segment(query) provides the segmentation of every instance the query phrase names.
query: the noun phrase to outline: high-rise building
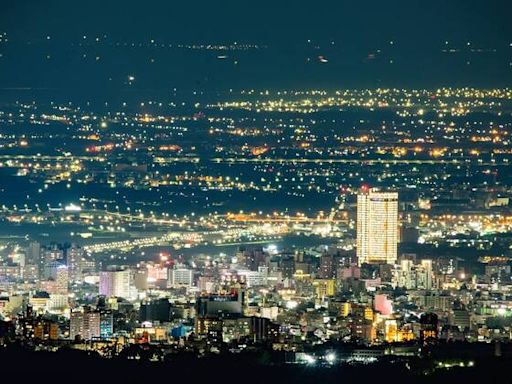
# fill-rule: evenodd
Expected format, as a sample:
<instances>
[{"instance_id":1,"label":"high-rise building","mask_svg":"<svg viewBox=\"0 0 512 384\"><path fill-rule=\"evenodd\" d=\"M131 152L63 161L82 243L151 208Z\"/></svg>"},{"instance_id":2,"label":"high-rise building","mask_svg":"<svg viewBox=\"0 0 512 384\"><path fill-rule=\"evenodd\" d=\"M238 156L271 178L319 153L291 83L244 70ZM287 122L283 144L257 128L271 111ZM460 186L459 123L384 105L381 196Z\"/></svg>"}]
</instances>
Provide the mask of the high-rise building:
<instances>
[{"instance_id":1,"label":"high-rise building","mask_svg":"<svg viewBox=\"0 0 512 384\"><path fill-rule=\"evenodd\" d=\"M40 287L41 289L50 293L57 294L67 295L68 291L69 277L68 270L67 266L57 261L53 261L47 264L46 264L43 272L43 276L45 279L40 282Z\"/></svg>"},{"instance_id":2,"label":"high-rise building","mask_svg":"<svg viewBox=\"0 0 512 384\"><path fill-rule=\"evenodd\" d=\"M57 292L55 293L62 294L68 294L69 274L68 268L64 265L60 265L57 269L56 273L56 277L55 279L57 287Z\"/></svg>"},{"instance_id":3,"label":"high-rise building","mask_svg":"<svg viewBox=\"0 0 512 384\"><path fill-rule=\"evenodd\" d=\"M238 285L227 292L220 294L214 294L202 296L199 297L196 303L198 317L207 317L212 318L228 316L242 316L247 302L245 287L242 287Z\"/></svg>"},{"instance_id":4,"label":"high-rise building","mask_svg":"<svg viewBox=\"0 0 512 384\"><path fill-rule=\"evenodd\" d=\"M198 278L198 282L197 284L199 291L204 292L209 292L207 293L213 292L215 284L214 279L212 276L201 276Z\"/></svg>"},{"instance_id":5,"label":"high-rise building","mask_svg":"<svg viewBox=\"0 0 512 384\"><path fill-rule=\"evenodd\" d=\"M407 259L402 259L398 267L394 268L393 273L392 282L393 286L399 287L407 289L416 289L416 271L414 261Z\"/></svg>"},{"instance_id":6,"label":"high-rise building","mask_svg":"<svg viewBox=\"0 0 512 384\"><path fill-rule=\"evenodd\" d=\"M171 304L167 298L161 298L159 299L143 301L141 304L139 311L139 320L142 322L148 321L152 322L156 321L163 322L168 322L170 318Z\"/></svg>"},{"instance_id":7,"label":"high-rise building","mask_svg":"<svg viewBox=\"0 0 512 384\"><path fill-rule=\"evenodd\" d=\"M320 264L318 273L320 278L323 279L328 279L335 278L336 276L336 266L335 261L336 261L334 256L326 253L321 256L320 260Z\"/></svg>"},{"instance_id":8,"label":"high-rise building","mask_svg":"<svg viewBox=\"0 0 512 384\"><path fill-rule=\"evenodd\" d=\"M295 262L294 257L287 255L286 255L281 258L279 267L282 273L283 277L290 279L292 278L295 272Z\"/></svg>"},{"instance_id":9,"label":"high-rise building","mask_svg":"<svg viewBox=\"0 0 512 384\"><path fill-rule=\"evenodd\" d=\"M60 312L62 312L69 308L69 298L67 292L66 294L58 293L50 293L50 299L47 305L47 307L48 311L55 312L55 311Z\"/></svg>"},{"instance_id":10,"label":"high-rise building","mask_svg":"<svg viewBox=\"0 0 512 384\"><path fill-rule=\"evenodd\" d=\"M83 312L79 311L73 311L70 315L70 328L69 337L74 340L77 336L81 336L84 332L83 327L83 316L84 316Z\"/></svg>"},{"instance_id":11,"label":"high-rise building","mask_svg":"<svg viewBox=\"0 0 512 384\"><path fill-rule=\"evenodd\" d=\"M185 268L175 268L169 270L168 281L168 286L173 287L187 286L189 287L193 285L193 271L189 269Z\"/></svg>"},{"instance_id":12,"label":"high-rise building","mask_svg":"<svg viewBox=\"0 0 512 384\"><path fill-rule=\"evenodd\" d=\"M313 280L312 284L315 290L315 294L317 298L322 299L326 297L331 297L335 295L336 291L336 280L334 279L316 279L314 280Z\"/></svg>"},{"instance_id":13,"label":"high-rise building","mask_svg":"<svg viewBox=\"0 0 512 384\"><path fill-rule=\"evenodd\" d=\"M25 251L26 256L25 259L25 269L24 274L26 278L33 279L38 278L40 273L41 265L41 245L37 242L31 242Z\"/></svg>"},{"instance_id":14,"label":"high-rise building","mask_svg":"<svg viewBox=\"0 0 512 384\"><path fill-rule=\"evenodd\" d=\"M434 278L433 273L433 267L432 260L421 260L420 264L417 268L417 288L420 289L431 290L433 287Z\"/></svg>"},{"instance_id":15,"label":"high-rise building","mask_svg":"<svg viewBox=\"0 0 512 384\"><path fill-rule=\"evenodd\" d=\"M376 329L373 324L373 321L363 318L359 317L355 317L350 321L349 325L351 333L352 340L362 340L368 343L373 342L376 337Z\"/></svg>"},{"instance_id":16,"label":"high-rise building","mask_svg":"<svg viewBox=\"0 0 512 384\"><path fill-rule=\"evenodd\" d=\"M386 319L384 323L384 334L386 342L390 343L398 341L398 327L397 320L393 319Z\"/></svg>"},{"instance_id":17,"label":"high-rise building","mask_svg":"<svg viewBox=\"0 0 512 384\"><path fill-rule=\"evenodd\" d=\"M431 290L434 285L434 278L432 264L432 260L421 260L419 264L415 264L413 260L407 259L402 259L399 265L393 269L392 284L395 287L401 287L407 289L416 289Z\"/></svg>"},{"instance_id":18,"label":"high-rise building","mask_svg":"<svg viewBox=\"0 0 512 384\"><path fill-rule=\"evenodd\" d=\"M452 311L449 315L449 324L455 326L456 326L462 331L471 327L471 314L468 310L461 308L456 308L452 310Z\"/></svg>"},{"instance_id":19,"label":"high-rise building","mask_svg":"<svg viewBox=\"0 0 512 384\"><path fill-rule=\"evenodd\" d=\"M146 291L148 288L148 278L149 274L148 273L148 269L145 267L141 268L138 268L138 269L134 271L134 277L133 275L134 283L134 284L137 290L142 291Z\"/></svg>"},{"instance_id":20,"label":"high-rise building","mask_svg":"<svg viewBox=\"0 0 512 384\"><path fill-rule=\"evenodd\" d=\"M262 248L258 248L250 250L244 248L240 248L236 254L237 263L244 266L253 271L257 271L258 267L264 265L268 256L269 256L267 252L265 252Z\"/></svg>"},{"instance_id":21,"label":"high-rise building","mask_svg":"<svg viewBox=\"0 0 512 384\"><path fill-rule=\"evenodd\" d=\"M101 316L99 311L93 311L86 307L81 311L75 311L71 312L70 319L70 329L69 338L74 339L78 336L85 340L89 340L95 338L99 338L101 335L101 326L100 328L101 320L100 322Z\"/></svg>"},{"instance_id":22,"label":"high-rise building","mask_svg":"<svg viewBox=\"0 0 512 384\"><path fill-rule=\"evenodd\" d=\"M112 311L104 310L105 311L100 311L100 337L103 338L109 338L113 336L113 315Z\"/></svg>"},{"instance_id":23,"label":"high-rise building","mask_svg":"<svg viewBox=\"0 0 512 384\"><path fill-rule=\"evenodd\" d=\"M60 267L65 266L59 261L53 261L46 263L42 271L42 278L47 279L51 279L55 280L57 276L57 272Z\"/></svg>"},{"instance_id":24,"label":"high-rise building","mask_svg":"<svg viewBox=\"0 0 512 384\"><path fill-rule=\"evenodd\" d=\"M40 259L41 250L41 246L37 241L36 243L35 241L30 243L26 250L26 263L29 264L38 264Z\"/></svg>"},{"instance_id":25,"label":"high-rise building","mask_svg":"<svg viewBox=\"0 0 512 384\"><path fill-rule=\"evenodd\" d=\"M33 325L34 329L34 338L41 340L57 340L59 335L59 330L58 323L47 319L40 318L35 321Z\"/></svg>"},{"instance_id":26,"label":"high-rise building","mask_svg":"<svg viewBox=\"0 0 512 384\"><path fill-rule=\"evenodd\" d=\"M454 301L454 297L448 294L441 294L438 292L429 292L421 291L420 295L415 295L411 297L413 302L421 309L425 310L438 311L448 312L452 307Z\"/></svg>"},{"instance_id":27,"label":"high-rise building","mask_svg":"<svg viewBox=\"0 0 512 384\"><path fill-rule=\"evenodd\" d=\"M69 278L71 282L80 281L82 280L82 269L83 249L74 244L69 248L68 248L66 252L67 264L69 272Z\"/></svg>"},{"instance_id":28,"label":"high-rise building","mask_svg":"<svg viewBox=\"0 0 512 384\"><path fill-rule=\"evenodd\" d=\"M244 270L237 270L237 274L242 277L243 276L248 287L263 286L267 286L268 274L268 268L264 266L259 266L258 271Z\"/></svg>"},{"instance_id":29,"label":"high-rise building","mask_svg":"<svg viewBox=\"0 0 512 384\"><path fill-rule=\"evenodd\" d=\"M100 281L99 294L108 297L118 297L128 299L133 298L134 295L132 294L135 288L132 285L132 278L131 271L127 269L114 269L116 268L100 272Z\"/></svg>"},{"instance_id":30,"label":"high-rise building","mask_svg":"<svg viewBox=\"0 0 512 384\"><path fill-rule=\"evenodd\" d=\"M359 265L366 263L375 264L394 264L397 259L398 227L398 193L394 192L381 192L374 189L364 189L358 194L357 201L357 254Z\"/></svg>"}]
</instances>

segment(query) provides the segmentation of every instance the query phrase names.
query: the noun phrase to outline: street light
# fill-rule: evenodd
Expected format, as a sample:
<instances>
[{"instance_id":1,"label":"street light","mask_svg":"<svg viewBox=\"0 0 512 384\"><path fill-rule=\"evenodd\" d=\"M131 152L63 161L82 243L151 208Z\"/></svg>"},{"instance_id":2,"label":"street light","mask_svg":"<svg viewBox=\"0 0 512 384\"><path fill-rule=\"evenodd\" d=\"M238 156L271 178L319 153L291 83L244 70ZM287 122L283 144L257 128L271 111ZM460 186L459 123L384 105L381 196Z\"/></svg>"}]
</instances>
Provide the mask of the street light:
<instances>
[{"instance_id":1,"label":"street light","mask_svg":"<svg viewBox=\"0 0 512 384\"><path fill-rule=\"evenodd\" d=\"M331 352L332 353L328 353L325 357L325 360L330 363L331 363L331 364L335 362L336 358L336 357L335 353Z\"/></svg>"}]
</instances>

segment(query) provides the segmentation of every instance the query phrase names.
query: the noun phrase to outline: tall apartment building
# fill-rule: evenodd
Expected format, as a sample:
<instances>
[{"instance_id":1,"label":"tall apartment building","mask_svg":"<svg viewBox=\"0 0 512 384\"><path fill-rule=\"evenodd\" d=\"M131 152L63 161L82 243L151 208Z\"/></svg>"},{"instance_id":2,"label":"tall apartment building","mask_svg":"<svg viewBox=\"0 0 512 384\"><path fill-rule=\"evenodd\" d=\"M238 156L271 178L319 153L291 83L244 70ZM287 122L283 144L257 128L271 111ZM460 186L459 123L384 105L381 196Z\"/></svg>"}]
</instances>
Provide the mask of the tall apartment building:
<instances>
[{"instance_id":1,"label":"tall apartment building","mask_svg":"<svg viewBox=\"0 0 512 384\"><path fill-rule=\"evenodd\" d=\"M397 261L398 225L398 193L394 192L381 192L374 189L362 189L357 198L357 254L359 265L366 263L377 264L393 264Z\"/></svg>"}]
</instances>

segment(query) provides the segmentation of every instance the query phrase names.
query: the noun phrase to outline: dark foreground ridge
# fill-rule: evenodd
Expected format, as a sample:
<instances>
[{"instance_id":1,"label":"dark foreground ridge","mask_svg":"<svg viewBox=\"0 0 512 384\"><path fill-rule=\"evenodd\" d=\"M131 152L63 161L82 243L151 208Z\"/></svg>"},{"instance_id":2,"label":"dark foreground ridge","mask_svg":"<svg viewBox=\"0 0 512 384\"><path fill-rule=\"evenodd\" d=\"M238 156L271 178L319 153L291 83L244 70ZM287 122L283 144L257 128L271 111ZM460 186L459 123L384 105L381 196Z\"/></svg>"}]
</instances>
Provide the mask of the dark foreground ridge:
<instances>
[{"instance_id":1,"label":"dark foreground ridge","mask_svg":"<svg viewBox=\"0 0 512 384\"><path fill-rule=\"evenodd\" d=\"M351 382L365 383L374 381L400 383L483 383L491 377L504 378L509 374L510 357L476 359L474 367L454 368L442 370L429 370L430 363L424 359L405 363L395 363L385 362L368 365L339 365L326 369L306 366L288 365L271 362L272 356L265 353L243 353L235 355L222 355L199 358L186 354L175 356L172 360L161 362L151 362L146 360L104 359L93 353L71 350L61 350L55 353L29 351L18 346L11 346L0 349L0 360L4 367L19 366L20 362L28 362L29 369L18 372L18 382L53 382L58 378L67 378L73 382L90 382L105 383L109 382L128 383L137 383L167 381L177 382L183 380L190 383L225 383L233 380L249 383L328 383ZM40 374L52 370L53 374Z\"/></svg>"}]
</instances>

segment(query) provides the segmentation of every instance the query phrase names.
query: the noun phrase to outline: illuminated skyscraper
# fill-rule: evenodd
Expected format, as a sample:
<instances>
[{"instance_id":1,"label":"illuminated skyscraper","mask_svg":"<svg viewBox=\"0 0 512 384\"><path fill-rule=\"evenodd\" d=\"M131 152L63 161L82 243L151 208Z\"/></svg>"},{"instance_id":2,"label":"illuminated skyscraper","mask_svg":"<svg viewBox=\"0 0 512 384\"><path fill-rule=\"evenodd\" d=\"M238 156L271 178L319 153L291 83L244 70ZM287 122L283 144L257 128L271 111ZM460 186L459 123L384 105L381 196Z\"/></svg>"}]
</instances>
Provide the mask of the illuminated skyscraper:
<instances>
[{"instance_id":1,"label":"illuminated skyscraper","mask_svg":"<svg viewBox=\"0 0 512 384\"><path fill-rule=\"evenodd\" d=\"M111 268L110 270L100 272L100 285L99 294L108 297L118 297L128 299L133 298L134 294L134 287L132 283L132 278L130 270L126 269L127 270Z\"/></svg>"},{"instance_id":2,"label":"illuminated skyscraper","mask_svg":"<svg viewBox=\"0 0 512 384\"><path fill-rule=\"evenodd\" d=\"M68 269L65 265L61 265L57 268L56 277L57 293L60 294L64 294L64 295L68 293L69 277L69 273Z\"/></svg>"},{"instance_id":3,"label":"illuminated skyscraper","mask_svg":"<svg viewBox=\"0 0 512 384\"><path fill-rule=\"evenodd\" d=\"M100 337L103 338L108 338L112 337L113 333L113 313L110 311L100 311Z\"/></svg>"},{"instance_id":4,"label":"illuminated skyscraper","mask_svg":"<svg viewBox=\"0 0 512 384\"><path fill-rule=\"evenodd\" d=\"M392 264L396 262L397 258L398 226L398 193L394 192L382 192L372 189L364 189L358 194L357 203L357 254L359 265L364 263L383 264Z\"/></svg>"},{"instance_id":5,"label":"illuminated skyscraper","mask_svg":"<svg viewBox=\"0 0 512 384\"><path fill-rule=\"evenodd\" d=\"M67 264L69 272L69 277L71 282L82 281L82 269L83 249L73 244L66 252L67 260Z\"/></svg>"},{"instance_id":6,"label":"illuminated skyscraper","mask_svg":"<svg viewBox=\"0 0 512 384\"><path fill-rule=\"evenodd\" d=\"M85 340L89 340L94 338L98 338L101 336L100 327L101 322L100 321L101 316L99 311L93 311L87 307L76 311L71 312L70 319L70 331L69 335L70 339L74 339L78 336Z\"/></svg>"},{"instance_id":7,"label":"illuminated skyscraper","mask_svg":"<svg viewBox=\"0 0 512 384\"><path fill-rule=\"evenodd\" d=\"M177 267L179 268L170 269L168 277L168 284L170 287L189 286L189 287L193 285L193 271L189 269L185 268Z\"/></svg>"}]
</instances>

